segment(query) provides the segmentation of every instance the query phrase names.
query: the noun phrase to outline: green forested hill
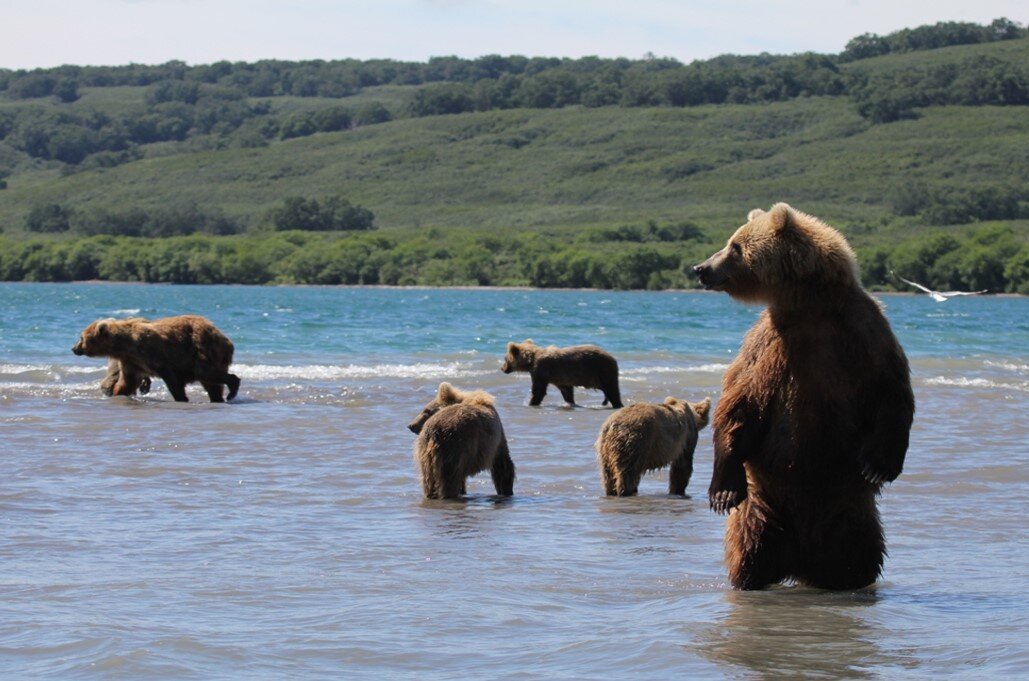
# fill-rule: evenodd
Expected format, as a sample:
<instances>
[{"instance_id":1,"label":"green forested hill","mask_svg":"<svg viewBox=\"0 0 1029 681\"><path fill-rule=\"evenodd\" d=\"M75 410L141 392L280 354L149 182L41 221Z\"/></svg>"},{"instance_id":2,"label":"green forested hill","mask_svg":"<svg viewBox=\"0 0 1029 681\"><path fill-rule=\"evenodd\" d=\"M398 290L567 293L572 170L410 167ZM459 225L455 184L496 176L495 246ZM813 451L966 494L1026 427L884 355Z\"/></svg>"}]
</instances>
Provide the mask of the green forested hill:
<instances>
[{"instance_id":1,"label":"green forested hill","mask_svg":"<svg viewBox=\"0 0 1029 681\"><path fill-rule=\"evenodd\" d=\"M301 95L274 90L258 98L229 80L253 65L194 67L165 65L150 72L93 71L0 73L0 279L106 278L163 281L486 284L642 287L689 286L688 265L718 246L751 209L783 200L840 226L859 250L867 285L889 285L889 268L940 286L1029 292L1029 39L1023 38L872 56L725 57L691 65L603 60L551 60L533 73L510 62L496 78L461 75L421 82L414 75L360 76L372 63L346 63L359 74L332 97L312 86ZM299 215L316 204L370 209L376 231L347 231L347 221L303 221ZM322 63L307 70L316 85L341 76ZM569 100L536 100L546 85ZM506 100L487 97L491 89L510 90ZM683 91L716 103L687 103Z\"/></svg>"}]
</instances>

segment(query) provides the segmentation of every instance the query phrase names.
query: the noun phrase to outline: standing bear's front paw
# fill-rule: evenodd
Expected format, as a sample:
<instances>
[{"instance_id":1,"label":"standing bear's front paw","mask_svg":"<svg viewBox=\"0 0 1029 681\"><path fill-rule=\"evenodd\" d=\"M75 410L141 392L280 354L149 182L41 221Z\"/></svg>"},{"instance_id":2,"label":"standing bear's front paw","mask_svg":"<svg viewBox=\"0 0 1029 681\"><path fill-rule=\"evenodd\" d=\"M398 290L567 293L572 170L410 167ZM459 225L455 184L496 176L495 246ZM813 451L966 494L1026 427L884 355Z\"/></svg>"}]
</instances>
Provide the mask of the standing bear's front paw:
<instances>
[{"instance_id":1,"label":"standing bear's front paw","mask_svg":"<svg viewBox=\"0 0 1029 681\"><path fill-rule=\"evenodd\" d=\"M895 480L900 474L902 470L902 461L895 463L883 461L878 457L870 456L863 452L858 458L858 462L862 477L870 483L874 485L880 485Z\"/></svg>"},{"instance_id":2,"label":"standing bear's front paw","mask_svg":"<svg viewBox=\"0 0 1029 681\"><path fill-rule=\"evenodd\" d=\"M747 483L745 469L741 465L737 467L730 467L716 471L709 488L709 502L711 510L724 515L747 499Z\"/></svg>"}]
</instances>

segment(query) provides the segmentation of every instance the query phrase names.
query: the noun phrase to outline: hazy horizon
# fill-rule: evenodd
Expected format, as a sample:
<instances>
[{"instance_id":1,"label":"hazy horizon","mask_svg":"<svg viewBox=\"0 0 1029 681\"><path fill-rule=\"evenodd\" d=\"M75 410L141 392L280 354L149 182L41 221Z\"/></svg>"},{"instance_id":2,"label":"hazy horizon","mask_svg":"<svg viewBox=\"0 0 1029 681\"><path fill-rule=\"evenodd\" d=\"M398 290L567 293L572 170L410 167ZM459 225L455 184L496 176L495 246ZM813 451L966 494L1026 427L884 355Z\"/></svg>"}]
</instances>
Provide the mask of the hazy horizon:
<instances>
[{"instance_id":1,"label":"hazy horizon","mask_svg":"<svg viewBox=\"0 0 1029 681\"><path fill-rule=\"evenodd\" d=\"M383 0L377 3L335 2L328 0L275 1L201 0L19 0L4 8L8 34L0 45L0 69L35 69L62 65L103 66L158 64L176 60L193 65L220 61L376 59L423 62L434 56L478 57L490 54L577 58L585 56L641 58L648 54L688 62L724 54L839 53L850 39L864 33L884 33L947 20L986 24L999 17L1025 24L1024 4L1010 0L985 0L972 6L951 0L913 6L881 0L833 0L825 3L729 1L715 7L697 1L641 0L629 6L612 0L554 2L499 0Z\"/></svg>"}]
</instances>

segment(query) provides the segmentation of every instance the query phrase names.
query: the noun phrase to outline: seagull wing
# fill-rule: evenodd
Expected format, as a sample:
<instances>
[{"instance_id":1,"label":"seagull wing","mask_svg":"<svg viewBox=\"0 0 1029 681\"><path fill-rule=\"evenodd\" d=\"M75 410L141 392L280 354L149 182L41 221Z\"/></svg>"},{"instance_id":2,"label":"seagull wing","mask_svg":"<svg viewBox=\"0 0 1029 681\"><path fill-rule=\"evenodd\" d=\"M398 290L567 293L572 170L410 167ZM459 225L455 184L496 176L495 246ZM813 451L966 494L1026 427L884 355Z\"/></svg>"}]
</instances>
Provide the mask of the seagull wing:
<instances>
[{"instance_id":1,"label":"seagull wing","mask_svg":"<svg viewBox=\"0 0 1029 681\"><path fill-rule=\"evenodd\" d=\"M981 290L977 291L954 291L940 292L940 295L947 297L963 296L978 295L983 294L987 292L987 290Z\"/></svg>"},{"instance_id":2,"label":"seagull wing","mask_svg":"<svg viewBox=\"0 0 1029 681\"><path fill-rule=\"evenodd\" d=\"M905 279L901 277L895 273L893 273L896 278L905 283L912 286L917 288L931 295L936 292L922 285L912 281Z\"/></svg>"}]
</instances>

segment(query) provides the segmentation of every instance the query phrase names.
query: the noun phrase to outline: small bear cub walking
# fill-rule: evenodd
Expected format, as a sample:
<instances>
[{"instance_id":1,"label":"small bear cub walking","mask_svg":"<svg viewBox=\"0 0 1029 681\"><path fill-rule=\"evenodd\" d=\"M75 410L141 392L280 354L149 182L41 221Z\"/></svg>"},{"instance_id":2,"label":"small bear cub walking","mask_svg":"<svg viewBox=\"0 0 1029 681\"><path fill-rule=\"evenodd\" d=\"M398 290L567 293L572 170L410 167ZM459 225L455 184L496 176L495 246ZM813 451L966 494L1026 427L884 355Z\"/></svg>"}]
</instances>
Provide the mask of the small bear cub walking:
<instances>
[{"instance_id":1,"label":"small bear cub walking","mask_svg":"<svg viewBox=\"0 0 1029 681\"><path fill-rule=\"evenodd\" d=\"M691 403L669 396L662 404L638 403L627 406L611 415L604 423L595 444L606 496L632 496L637 494L639 482L644 473L660 469L670 464L669 479L669 494L683 496L693 470L693 459L700 429L707 425L711 402L709 397L698 403Z\"/></svg>"},{"instance_id":2,"label":"small bear cub walking","mask_svg":"<svg viewBox=\"0 0 1029 681\"><path fill-rule=\"evenodd\" d=\"M567 404L575 405L574 388L579 387L602 390L604 396L603 407L609 403L616 409L622 407L619 386L617 361L611 354L594 345L583 345L560 348L555 346L539 347L530 338L520 343L508 342L506 355L501 370L506 374L517 371L531 373L531 393L530 406L539 406L546 394L548 385L557 386Z\"/></svg>"},{"instance_id":3,"label":"small bear cub walking","mask_svg":"<svg viewBox=\"0 0 1029 681\"><path fill-rule=\"evenodd\" d=\"M446 381L439 385L437 395L407 427L418 436L414 448L414 459L419 470L424 496L430 499L454 499L466 494L466 479L489 468L497 495L512 496L515 468L509 454L508 446L500 418L494 406L494 397L483 391L459 391Z\"/></svg>"}]
</instances>

